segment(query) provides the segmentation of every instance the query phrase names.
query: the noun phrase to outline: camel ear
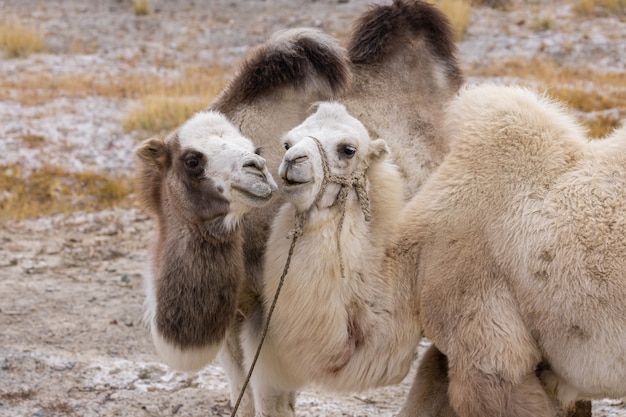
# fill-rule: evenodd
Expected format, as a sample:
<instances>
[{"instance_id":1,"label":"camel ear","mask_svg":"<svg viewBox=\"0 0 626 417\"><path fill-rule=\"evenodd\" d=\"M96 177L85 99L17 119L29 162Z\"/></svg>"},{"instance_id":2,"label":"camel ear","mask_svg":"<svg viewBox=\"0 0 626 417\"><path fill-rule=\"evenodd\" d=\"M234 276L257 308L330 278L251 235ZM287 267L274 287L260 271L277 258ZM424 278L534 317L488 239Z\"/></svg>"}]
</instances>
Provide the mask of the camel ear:
<instances>
[{"instance_id":1,"label":"camel ear","mask_svg":"<svg viewBox=\"0 0 626 417\"><path fill-rule=\"evenodd\" d=\"M164 167L167 162L167 149L164 141L158 138L151 138L144 141L140 146L136 148L135 153L139 160L148 167L159 170Z\"/></svg>"},{"instance_id":2,"label":"camel ear","mask_svg":"<svg viewBox=\"0 0 626 417\"><path fill-rule=\"evenodd\" d=\"M390 151L386 142L382 139L377 139L372 141L370 145L369 152L371 162L372 161L377 161L382 159L388 155Z\"/></svg>"}]
</instances>

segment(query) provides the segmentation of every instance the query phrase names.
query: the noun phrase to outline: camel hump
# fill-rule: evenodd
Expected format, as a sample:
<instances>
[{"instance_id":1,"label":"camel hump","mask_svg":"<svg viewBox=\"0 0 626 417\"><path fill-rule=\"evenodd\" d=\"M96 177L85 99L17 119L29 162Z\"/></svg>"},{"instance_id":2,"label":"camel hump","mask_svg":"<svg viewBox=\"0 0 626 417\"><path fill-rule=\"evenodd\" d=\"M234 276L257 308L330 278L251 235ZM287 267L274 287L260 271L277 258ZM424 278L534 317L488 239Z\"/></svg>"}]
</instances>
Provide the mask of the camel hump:
<instances>
[{"instance_id":1,"label":"camel hump","mask_svg":"<svg viewBox=\"0 0 626 417\"><path fill-rule=\"evenodd\" d=\"M428 49L436 56L444 61L453 64L450 68L455 76L461 80L461 72L456 61L457 48L455 42L455 33L447 17L436 6L420 1L411 2L400 0L395 0L392 5L383 5L375 6L361 16L354 24L351 38L348 44L348 53L351 61L356 64L372 64L382 62L386 56L395 51L405 48L403 40L414 38L420 38L426 41Z\"/></svg>"},{"instance_id":2,"label":"camel hump","mask_svg":"<svg viewBox=\"0 0 626 417\"><path fill-rule=\"evenodd\" d=\"M263 95L268 94L280 88L291 88L299 93L320 95L327 97L337 96L349 87L351 75L347 53L334 39L320 30L311 28L296 28L277 32L269 40L252 51L243 63L233 79L211 107L228 115L238 105L251 102Z\"/></svg>"}]
</instances>

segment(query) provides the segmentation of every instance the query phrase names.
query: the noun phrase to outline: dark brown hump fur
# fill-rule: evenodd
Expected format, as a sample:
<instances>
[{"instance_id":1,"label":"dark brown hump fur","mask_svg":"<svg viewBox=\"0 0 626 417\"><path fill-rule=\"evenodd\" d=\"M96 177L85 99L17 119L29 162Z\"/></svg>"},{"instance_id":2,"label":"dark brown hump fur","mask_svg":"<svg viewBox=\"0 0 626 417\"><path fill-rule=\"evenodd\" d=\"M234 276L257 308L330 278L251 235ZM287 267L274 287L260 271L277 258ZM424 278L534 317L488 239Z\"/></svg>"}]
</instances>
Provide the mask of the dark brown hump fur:
<instances>
[{"instance_id":1,"label":"dark brown hump fur","mask_svg":"<svg viewBox=\"0 0 626 417\"><path fill-rule=\"evenodd\" d=\"M455 42L455 33L447 17L435 6L418 0L412 1L394 0L393 5L381 5L375 6L361 16L354 24L351 37L348 43L348 54L352 63L359 65L369 65L381 63L387 54L402 46L407 34L414 37L423 37L432 53L444 62L448 70L448 76L460 85L463 77L456 58L457 48Z\"/></svg>"},{"instance_id":2,"label":"dark brown hump fur","mask_svg":"<svg viewBox=\"0 0 626 417\"><path fill-rule=\"evenodd\" d=\"M236 75L210 108L228 115L239 104L250 102L262 95L282 87L291 87L300 93L313 86L322 86L337 95L347 88L350 80L350 70L347 56L344 50L329 37L321 32L309 30L294 30L290 38L286 39L287 32L281 37L276 37L255 49L244 62Z\"/></svg>"}]
</instances>

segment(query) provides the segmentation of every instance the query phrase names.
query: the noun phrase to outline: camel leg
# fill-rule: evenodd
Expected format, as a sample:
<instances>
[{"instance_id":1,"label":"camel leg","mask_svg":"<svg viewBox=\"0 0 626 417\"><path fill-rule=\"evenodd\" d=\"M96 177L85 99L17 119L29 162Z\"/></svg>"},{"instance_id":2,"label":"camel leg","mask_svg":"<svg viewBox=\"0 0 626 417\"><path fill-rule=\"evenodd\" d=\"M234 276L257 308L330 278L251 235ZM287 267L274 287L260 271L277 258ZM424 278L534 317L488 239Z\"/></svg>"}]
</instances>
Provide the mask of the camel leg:
<instances>
[{"instance_id":1,"label":"camel leg","mask_svg":"<svg viewBox=\"0 0 626 417\"><path fill-rule=\"evenodd\" d=\"M446 357L433 345L426 351L421 359L413 384L410 390L406 401L403 407L397 417L457 417L457 415L451 406L448 396L448 362Z\"/></svg>"},{"instance_id":2,"label":"camel leg","mask_svg":"<svg viewBox=\"0 0 626 417\"><path fill-rule=\"evenodd\" d=\"M451 405L448 395L448 362L446 356L433 345L424 353L417 371L414 382L410 390L406 402L397 417L458 417ZM562 411L562 417L592 417L591 401L578 401L570 407L564 407Z\"/></svg>"},{"instance_id":3,"label":"camel leg","mask_svg":"<svg viewBox=\"0 0 626 417\"><path fill-rule=\"evenodd\" d=\"M239 397L247 375L247 371L244 367L244 363L243 352L240 345L238 336L239 330L239 325L235 325L227 335L225 343L219 353L218 358L219 362L226 374L229 385L231 406L234 407ZM252 387L248 386L239 406L237 415L241 417L253 417L255 413Z\"/></svg>"},{"instance_id":4,"label":"camel leg","mask_svg":"<svg viewBox=\"0 0 626 417\"><path fill-rule=\"evenodd\" d=\"M256 412L256 417L295 417L295 402L296 392L287 390L283 388L278 387L273 383L278 377L271 369L267 369L263 360L263 353L262 353L252 375L250 382L254 398L254 405Z\"/></svg>"},{"instance_id":5,"label":"camel leg","mask_svg":"<svg viewBox=\"0 0 626 417\"><path fill-rule=\"evenodd\" d=\"M580 401L576 401L573 407L566 409L564 413L564 417L592 417L592 405L591 401L587 400L582 400Z\"/></svg>"},{"instance_id":6,"label":"camel leg","mask_svg":"<svg viewBox=\"0 0 626 417\"><path fill-rule=\"evenodd\" d=\"M257 393L260 395L255 395L255 406L257 410L256 417L295 417L295 393L278 390L274 390L269 387L265 386L263 392Z\"/></svg>"},{"instance_id":7,"label":"camel leg","mask_svg":"<svg viewBox=\"0 0 626 417\"><path fill-rule=\"evenodd\" d=\"M296 391L277 387L274 381L282 379L273 367L279 367L280 361L275 356L271 344L266 340L264 344L249 383L248 392L252 392L256 417L295 417L295 403ZM243 350L243 361L246 365L246 375L255 355L261 339L261 331L263 323L262 309L258 306L249 313L247 321L243 324L241 334L241 346Z\"/></svg>"},{"instance_id":8,"label":"camel leg","mask_svg":"<svg viewBox=\"0 0 626 417\"><path fill-rule=\"evenodd\" d=\"M450 401L460 417L486 417L491 416L522 417L526 416L545 417L557 417L560 413L555 404L545 391L540 382L533 372L522 377L516 382L511 381L494 374L488 374L472 367L468 367L455 369L451 366L449 370L450 383L449 388Z\"/></svg>"}]
</instances>

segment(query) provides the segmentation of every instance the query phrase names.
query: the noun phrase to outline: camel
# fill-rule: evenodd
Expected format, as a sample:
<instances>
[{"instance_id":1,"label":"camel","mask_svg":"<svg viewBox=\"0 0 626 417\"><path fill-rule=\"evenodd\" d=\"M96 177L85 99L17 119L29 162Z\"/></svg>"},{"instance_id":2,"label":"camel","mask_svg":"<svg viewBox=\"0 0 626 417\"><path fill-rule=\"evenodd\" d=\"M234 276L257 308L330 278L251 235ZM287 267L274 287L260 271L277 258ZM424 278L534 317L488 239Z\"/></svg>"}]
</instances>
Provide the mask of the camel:
<instances>
[{"instance_id":1,"label":"camel","mask_svg":"<svg viewBox=\"0 0 626 417\"><path fill-rule=\"evenodd\" d=\"M244 214L252 209L267 204L277 187L262 157L256 154L256 147L246 138L221 114L214 112L199 112L164 140L156 138L147 139L136 150L137 168L137 187L140 201L149 213L156 219L158 235L153 249L150 274L147 278L146 319L150 326L154 344L159 355L168 365L180 369L194 369L213 359L221 347L237 307L237 295L244 272L241 221ZM187 262L191 256L196 262Z\"/></svg>"},{"instance_id":2,"label":"camel","mask_svg":"<svg viewBox=\"0 0 626 417\"><path fill-rule=\"evenodd\" d=\"M343 105L335 102L320 103L315 113L285 135L283 142L287 150L278 170L282 181L281 191L286 201L274 219L267 246L264 280L264 305L245 323L242 335L247 366L251 365L261 338L260 324L265 322L290 252L291 239L287 238L294 227L300 227L288 269L251 382L257 416L292 416L294 411L273 400L286 397L288 393L312 383L333 391L356 391L400 382L406 376L414 359L421 335L414 316L415 307L406 296L412 294L402 281L387 277L382 269L385 248L391 246L398 218L405 203L403 181L398 169L390 160L388 147L383 139L372 140L364 126L347 112Z\"/></svg>"},{"instance_id":3,"label":"camel","mask_svg":"<svg viewBox=\"0 0 626 417\"><path fill-rule=\"evenodd\" d=\"M626 232L626 127L602 140L589 140L571 112L545 97L520 87L484 85L466 88L450 105L447 119L453 144L451 152L403 212L399 246L403 264L413 267L423 331L447 357L450 401L458 416L515 415L556 416L546 390L567 406L578 399L619 398L626 395L626 303L626 245L623 238ZM549 366L536 369L542 357ZM539 372L543 387L535 376Z\"/></svg>"}]
</instances>

